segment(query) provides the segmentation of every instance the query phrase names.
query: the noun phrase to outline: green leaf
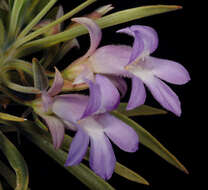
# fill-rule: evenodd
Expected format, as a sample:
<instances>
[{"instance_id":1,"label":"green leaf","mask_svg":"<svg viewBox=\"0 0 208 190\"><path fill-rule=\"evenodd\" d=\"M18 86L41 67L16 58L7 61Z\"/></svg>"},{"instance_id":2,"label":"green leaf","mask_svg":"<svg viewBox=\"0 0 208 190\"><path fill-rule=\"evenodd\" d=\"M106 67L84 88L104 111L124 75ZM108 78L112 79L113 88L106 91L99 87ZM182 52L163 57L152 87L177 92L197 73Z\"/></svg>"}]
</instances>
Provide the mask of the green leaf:
<instances>
[{"instance_id":1,"label":"green leaf","mask_svg":"<svg viewBox=\"0 0 208 190\"><path fill-rule=\"evenodd\" d=\"M19 17L20 12L22 7L24 3L24 0L14 0L14 4L13 5L11 14L10 23L9 33L10 39L14 34L15 36L16 28L17 30L17 25Z\"/></svg>"},{"instance_id":2,"label":"green leaf","mask_svg":"<svg viewBox=\"0 0 208 190\"><path fill-rule=\"evenodd\" d=\"M27 190L29 181L29 176L28 169L23 157L22 156L16 148L2 132L0 130L0 148L4 154L7 158L11 166L14 170L16 174L16 186L15 190Z\"/></svg>"},{"instance_id":3,"label":"green leaf","mask_svg":"<svg viewBox=\"0 0 208 190\"><path fill-rule=\"evenodd\" d=\"M9 6L11 11L14 3L14 0L7 0L9 1Z\"/></svg>"},{"instance_id":4,"label":"green leaf","mask_svg":"<svg viewBox=\"0 0 208 190\"><path fill-rule=\"evenodd\" d=\"M146 105L142 105L134 109L130 110L126 110L127 103L120 103L120 104L117 109L117 111L129 117L134 116L142 116L155 115L166 114L167 112L161 109L156 108Z\"/></svg>"},{"instance_id":5,"label":"green leaf","mask_svg":"<svg viewBox=\"0 0 208 190\"><path fill-rule=\"evenodd\" d=\"M138 124L126 116L116 111L114 111L113 114L115 116L130 126L135 130L138 135L140 139L140 142L145 146L150 149L161 157L169 163L176 167L180 170L188 174L188 172L186 168L179 162L177 158L166 149L160 142L147 131Z\"/></svg>"},{"instance_id":6,"label":"green leaf","mask_svg":"<svg viewBox=\"0 0 208 190\"><path fill-rule=\"evenodd\" d=\"M16 177L13 171L5 164L0 160L0 169L1 167L0 172L0 174L7 182L13 189L16 187Z\"/></svg>"},{"instance_id":7,"label":"green leaf","mask_svg":"<svg viewBox=\"0 0 208 190\"><path fill-rule=\"evenodd\" d=\"M115 170L115 174L116 173L121 176L127 179L141 184L148 185L150 184L142 177L133 171L123 165L118 162L116 162Z\"/></svg>"},{"instance_id":8,"label":"green leaf","mask_svg":"<svg viewBox=\"0 0 208 190\"><path fill-rule=\"evenodd\" d=\"M2 21L0 17L0 56L2 52L1 53L1 49L4 43L5 39L5 30L3 22Z\"/></svg>"},{"instance_id":9,"label":"green leaf","mask_svg":"<svg viewBox=\"0 0 208 190\"><path fill-rule=\"evenodd\" d=\"M0 190L3 190L3 185L2 187L1 179L0 181Z\"/></svg>"},{"instance_id":10,"label":"green leaf","mask_svg":"<svg viewBox=\"0 0 208 190\"><path fill-rule=\"evenodd\" d=\"M35 88L40 90L43 91L41 90L45 90L47 89L49 84L48 83L48 79L45 73L45 71L43 67L42 67L38 61L39 60L33 59L33 67L32 65L33 70L34 86Z\"/></svg>"},{"instance_id":11,"label":"green leaf","mask_svg":"<svg viewBox=\"0 0 208 190\"><path fill-rule=\"evenodd\" d=\"M28 123L23 124L21 130L23 134L24 135L25 135L27 139L36 145L41 149L48 155L58 163L65 169L69 172L76 177L84 184L89 188L93 190L114 190L114 188L108 184L108 183L98 176L93 172L86 166L83 164L71 167L65 167L64 165L67 158L67 153L60 149L56 150L54 148L51 142L45 138L44 133L44 131L39 128L38 128L32 123L26 122Z\"/></svg>"},{"instance_id":12,"label":"green leaf","mask_svg":"<svg viewBox=\"0 0 208 190\"><path fill-rule=\"evenodd\" d=\"M23 60L17 59L12 59L6 63L2 69L2 72L5 73L11 70L21 70L25 72L31 76L33 77L33 75L32 64L29 62Z\"/></svg>"},{"instance_id":13,"label":"green leaf","mask_svg":"<svg viewBox=\"0 0 208 190\"><path fill-rule=\"evenodd\" d=\"M133 8L121 11L105 16L97 20L96 19L96 23L102 28L105 28L123 23L153 15L159 14L176 10L181 8L180 6L170 5L154 5L150 6L143 6L135 8ZM55 35L47 37L37 40L35 40L24 45L20 48L20 52L24 50L22 49L35 47L40 49L52 46L58 43L73 39L84 34L88 33L86 29L82 26L78 25L78 26L71 28L71 29L64 32L59 33ZM24 39L26 42L34 37L32 33L29 39Z\"/></svg>"},{"instance_id":14,"label":"green leaf","mask_svg":"<svg viewBox=\"0 0 208 190\"><path fill-rule=\"evenodd\" d=\"M22 122L23 122L27 119L20 117L14 116L9 114L0 112L0 119L11 121Z\"/></svg>"},{"instance_id":15,"label":"green leaf","mask_svg":"<svg viewBox=\"0 0 208 190\"><path fill-rule=\"evenodd\" d=\"M41 93L39 89L33 87L27 86L23 86L12 82L7 78L6 80L4 77L4 81L3 81L7 87L15 91L28 94L39 94Z\"/></svg>"}]
</instances>

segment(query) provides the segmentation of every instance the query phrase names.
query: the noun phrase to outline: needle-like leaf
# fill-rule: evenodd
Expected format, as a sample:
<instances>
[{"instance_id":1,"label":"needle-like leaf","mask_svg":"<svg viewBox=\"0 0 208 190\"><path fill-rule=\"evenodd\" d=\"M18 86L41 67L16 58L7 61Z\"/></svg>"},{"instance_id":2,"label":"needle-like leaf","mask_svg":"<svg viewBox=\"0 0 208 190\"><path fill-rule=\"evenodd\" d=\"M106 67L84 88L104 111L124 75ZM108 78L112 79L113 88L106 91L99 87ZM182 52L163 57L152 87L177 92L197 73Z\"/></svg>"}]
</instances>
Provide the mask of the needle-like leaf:
<instances>
[{"instance_id":1,"label":"needle-like leaf","mask_svg":"<svg viewBox=\"0 0 208 190\"><path fill-rule=\"evenodd\" d=\"M14 116L9 114L0 112L0 119L11 121L22 122L23 122L27 119L20 117Z\"/></svg>"},{"instance_id":2,"label":"needle-like leaf","mask_svg":"<svg viewBox=\"0 0 208 190\"><path fill-rule=\"evenodd\" d=\"M134 116L143 116L156 115L165 114L168 113L164 110L156 108L146 105L142 105L134 109L130 110L126 110L127 104L128 103L120 103L120 104L117 109L117 111L129 117Z\"/></svg>"},{"instance_id":3,"label":"needle-like leaf","mask_svg":"<svg viewBox=\"0 0 208 190\"><path fill-rule=\"evenodd\" d=\"M126 116L116 111L114 111L113 114L115 116L130 126L135 130L138 135L140 139L140 142L145 146L150 149L161 157L168 162L179 169L180 170L188 174L188 172L186 168L179 162L177 158L166 149L160 142L147 131L138 124Z\"/></svg>"},{"instance_id":4,"label":"needle-like leaf","mask_svg":"<svg viewBox=\"0 0 208 190\"><path fill-rule=\"evenodd\" d=\"M23 157L22 156L16 148L2 132L0 130L0 148L8 160L11 166L14 170L16 174L16 186L15 190L27 190L29 181L29 176L28 169Z\"/></svg>"}]
</instances>

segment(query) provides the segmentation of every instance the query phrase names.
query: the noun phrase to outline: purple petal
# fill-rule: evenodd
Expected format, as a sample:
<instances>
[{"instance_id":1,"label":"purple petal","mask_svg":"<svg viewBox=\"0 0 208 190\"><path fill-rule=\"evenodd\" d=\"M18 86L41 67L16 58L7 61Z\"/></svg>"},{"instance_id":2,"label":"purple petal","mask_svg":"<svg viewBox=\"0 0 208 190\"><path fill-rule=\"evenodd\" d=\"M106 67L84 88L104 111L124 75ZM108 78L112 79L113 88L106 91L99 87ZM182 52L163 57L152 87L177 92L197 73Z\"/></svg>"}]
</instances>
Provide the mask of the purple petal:
<instances>
[{"instance_id":1,"label":"purple petal","mask_svg":"<svg viewBox=\"0 0 208 190\"><path fill-rule=\"evenodd\" d=\"M128 74L124 67L128 64L131 55L132 49L132 48L128 46L117 45L107 45L109 46L105 46L98 49L96 51L89 59L95 73L108 74L110 74L118 76L127 76Z\"/></svg>"},{"instance_id":2,"label":"purple petal","mask_svg":"<svg viewBox=\"0 0 208 190\"><path fill-rule=\"evenodd\" d=\"M111 144L108 138L105 136L103 126L98 123L96 119L97 116L90 116L79 121L79 127L80 125L85 132L89 135L91 148L90 149L90 164L91 168L95 171L95 173L105 179L109 179L111 176L113 172L115 165L116 160L115 157Z\"/></svg>"},{"instance_id":3,"label":"purple petal","mask_svg":"<svg viewBox=\"0 0 208 190\"><path fill-rule=\"evenodd\" d=\"M156 58L152 57L148 57L148 61L149 65L151 64L153 68L152 69L152 73L153 71L154 75L168 82L179 85L187 83L190 79L190 77L188 71L180 64L176 62L163 59Z\"/></svg>"},{"instance_id":4,"label":"purple petal","mask_svg":"<svg viewBox=\"0 0 208 190\"><path fill-rule=\"evenodd\" d=\"M56 150L57 149L61 146L61 144L64 138L64 125L61 120L60 120L57 118L53 116L43 116L43 118L46 122L52 136L53 144Z\"/></svg>"},{"instance_id":5,"label":"purple petal","mask_svg":"<svg viewBox=\"0 0 208 190\"><path fill-rule=\"evenodd\" d=\"M70 146L69 152L67 160L65 164L65 166L71 166L79 164L83 158L86 153L88 147L89 141L89 136L81 129L79 129L76 134Z\"/></svg>"},{"instance_id":6,"label":"purple petal","mask_svg":"<svg viewBox=\"0 0 208 190\"><path fill-rule=\"evenodd\" d=\"M48 111L52 105L53 103L53 99L46 91L42 91L41 96L43 107L45 112L49 112Z\"/></svg>"},{"instance_id":7,"label":"purple petal","mask_svg":"<svg viewBox=\"0 0 208 190\"><path fill-rule=\"evenodd\" d=\"M144 46L144 51L149 51L147 52L152 53L157 49L158 45L158 36L156 31L152 28L147 26L137 25L133 25L133 26L126 28L122 29L116 32L125 33L134 37L134 38L138 38L139 37L143 40ZM135 34L136 34L140 35L136 37Z\"/></svg>"},{"instance_id":8,"label":"purple petal","mask_svg":"<svg viewBox=\"0 0 208 190\"><path fill-rule=\"evenodd\" d=\"M95 136L90 136L90 142L91 146L90 151L90 166L96 174L103 178L104 179L110 179L113 173L115 167L116 159L113 151L112 146L109 140L104 134L105 133L99 133Z\"/></svg>"},{"instance_id":9,"label":"purple petal","mask_svg":"<svg viewBox=\"0 0 208 190\"><path fill-rule=\"evenodd\" d=\"M109 114L103 114L98 117L97 116L97 120L103 127L104 125L104 130L107 135L118 147L127 152L134 152L138 150L138 142L139 144L138 136L134 130L129 126L120 120Z\"/></svg>"},{"instance_id":10,"label":"purple petal","mask_svg":"<svg viewBox=\"0 0 208 190\"><path fill-rule=\"evenodd\" d=\"M129 110L133 109L143 104L144 104L146 97L146 93L143 82L139 78L134 76L133 78L132 76L132 84L131 95L126 109Z\"/></svg>"},{"instance_id":11,"label":"purple petal","mask_svg":"<svg viewBox=\"0 0 208 190\"><path fill-rule=\"evenodd\" d=\"M52 111L57 115L64 120L71 122L77 122L81 117L87 105L88 101L88 96L81 95L77 94L71 94L69 95L62 95L55 98L52 108Z\"/></svg>"},{"instance_id":12,"label":"purple petal","mask_svg":"<svg viewBox=\"0 0 208 190\"><path fill-rule=\"evenodd\" d=\"M53 83L51 87L48 91L49 96L54 96L61 92L64 82L64 81L61 74L58 70L59 69L55 68L55 77Z\"/></svg>"},{"instance_id":13,"label":"purple petal","mask_svg":"<svg viewBox=\"0 0 208 190\"><path fill-rule=\"evenodd\" d=\"M129 60L129 64L133 62L139 57L143 54L145 46L144 48L144 44L143 40L140 36L138 31L135 31L134 34L134 41L133 48L131 56Z\"/></svg>"},{"instance_id":14,"label":"purple petal","mask_svg":"<svg viewBox=\"0 0 208 190\"><path fill-rule=\"evenodd\" d=\"M81 118L83 118L93 114L94 113L98 111L101 106L101 97L102 99L101 94L100 85L89 80L86 80L87 84L88 83L90 91L89 101L85 110Z\"/></svg>"},{"instance_id":15,"label":"purple petal","mask_svg":"<svg viewBox=\"0 0 208 190\"><path fill-rule=\"evenodd\" d=\"M120 95L117 89L109 79L104 76L97 74L96 77L96 85L97 83L100 87L101 95L101 106L100 110L112 111L112 110L116 109L120 101Z\"/></svg>"},{"instance_id":16,"label":"purple petal","mask_svg":"<svg viewBox=\"0 0 208 190\"><path fill-rule=\"evenodd\" d=\"M115 76L110 75L108 76L107 76L120 92L121 94L121 98L122 98L124 97L126 93L128 88L126 82L123 78Z\"/></svg>"},{"instance_id":17,"label":"purple petal","mask_svg":"<svg viewBox=\"0 0 208 190\"><path fill-rule=\"evenodd\" d=\"M85 26L88 30L89 31L91 44L89 49L85 55L83 56L86 57L90 56L94 53L98 46L100 42L102 35L101 31L98 25L92 20L88 18L84 17L81 17L77 18L73 18L72 21L74 21Z\"/></svg>"},{"instance_id":18,"label":"purple petal","mask_svg":"<svg viewBox=\"0 0 208 190\"><path fill-rule=\"evenodd\" d=\"M163 107L179 116L181 115L181 110L180 101L177 95L163 82L159 79L155 77L153 77L148 80L145 81L145 83L150 90L154 97Z\"/></svg>"},{"instance_id":19,"label":"purple petal","mask_svg":"<svg viewBox=\"0 0 208 190\"><path fill-rule=\"evenodd\" d=\"M83 118L87 116L91 115L94 113L101 113L115 109L118 105L120 101L120 96L118 91L111 81L107 78L101 75L96 74L98 75L96 75L95 83L91 82L93 81L88 81L88 82L90 89L90 95L89 102L84 113L82 117Z\"/></svg>"}]
</instances>

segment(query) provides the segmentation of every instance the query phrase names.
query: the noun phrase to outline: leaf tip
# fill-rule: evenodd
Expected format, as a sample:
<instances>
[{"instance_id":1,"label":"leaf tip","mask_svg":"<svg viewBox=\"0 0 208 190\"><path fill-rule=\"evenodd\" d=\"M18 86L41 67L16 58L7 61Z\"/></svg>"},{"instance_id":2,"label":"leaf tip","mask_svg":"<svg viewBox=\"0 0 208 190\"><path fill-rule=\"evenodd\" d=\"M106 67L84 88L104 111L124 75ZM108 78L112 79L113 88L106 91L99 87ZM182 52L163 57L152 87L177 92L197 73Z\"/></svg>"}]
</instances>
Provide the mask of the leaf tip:
<instances>
[{"instance_id":1,"label":"leaf tip","mask_svg":"<svg viewBox=\"0 0 208 190\"><path fill-rule=\"evenodd\" d=\"M176 6L177 9L183 9L183 6L177 5L179 6Z\"/></svg>"},{"instance_id":2,"label":"leaf tip","mask_svg":"<svg viewBox=\"0 0 208 190\"><path fill-rule=\"evenodd\" d=\"M183 168L183 172L188 175L189 175L189 171L184 167Z\"/></svg>"}]
</instances>

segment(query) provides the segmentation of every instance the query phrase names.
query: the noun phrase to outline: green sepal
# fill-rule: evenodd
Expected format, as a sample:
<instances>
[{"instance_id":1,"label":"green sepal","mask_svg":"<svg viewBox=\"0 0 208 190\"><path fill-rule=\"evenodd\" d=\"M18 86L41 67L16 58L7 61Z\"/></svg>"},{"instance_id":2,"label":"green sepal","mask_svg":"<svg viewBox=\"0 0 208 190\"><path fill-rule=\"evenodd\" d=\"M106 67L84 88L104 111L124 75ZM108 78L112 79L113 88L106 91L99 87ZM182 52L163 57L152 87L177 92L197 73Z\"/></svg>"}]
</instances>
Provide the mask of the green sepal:
<instances>
[{"instance_id":1,"label":"green sepal","mask_svg":"<svg viewBox=\"0 0 208 190\"><path fill-rule=\"evenodd\" d=\"M42 66L37 59L33 59L33 63L32 68L33 72L34 86L35 88L41 90L39 91L47 90L47 89L49 85L47 76L45 72L45 70Z\"/></svg>"}]
</instances>

